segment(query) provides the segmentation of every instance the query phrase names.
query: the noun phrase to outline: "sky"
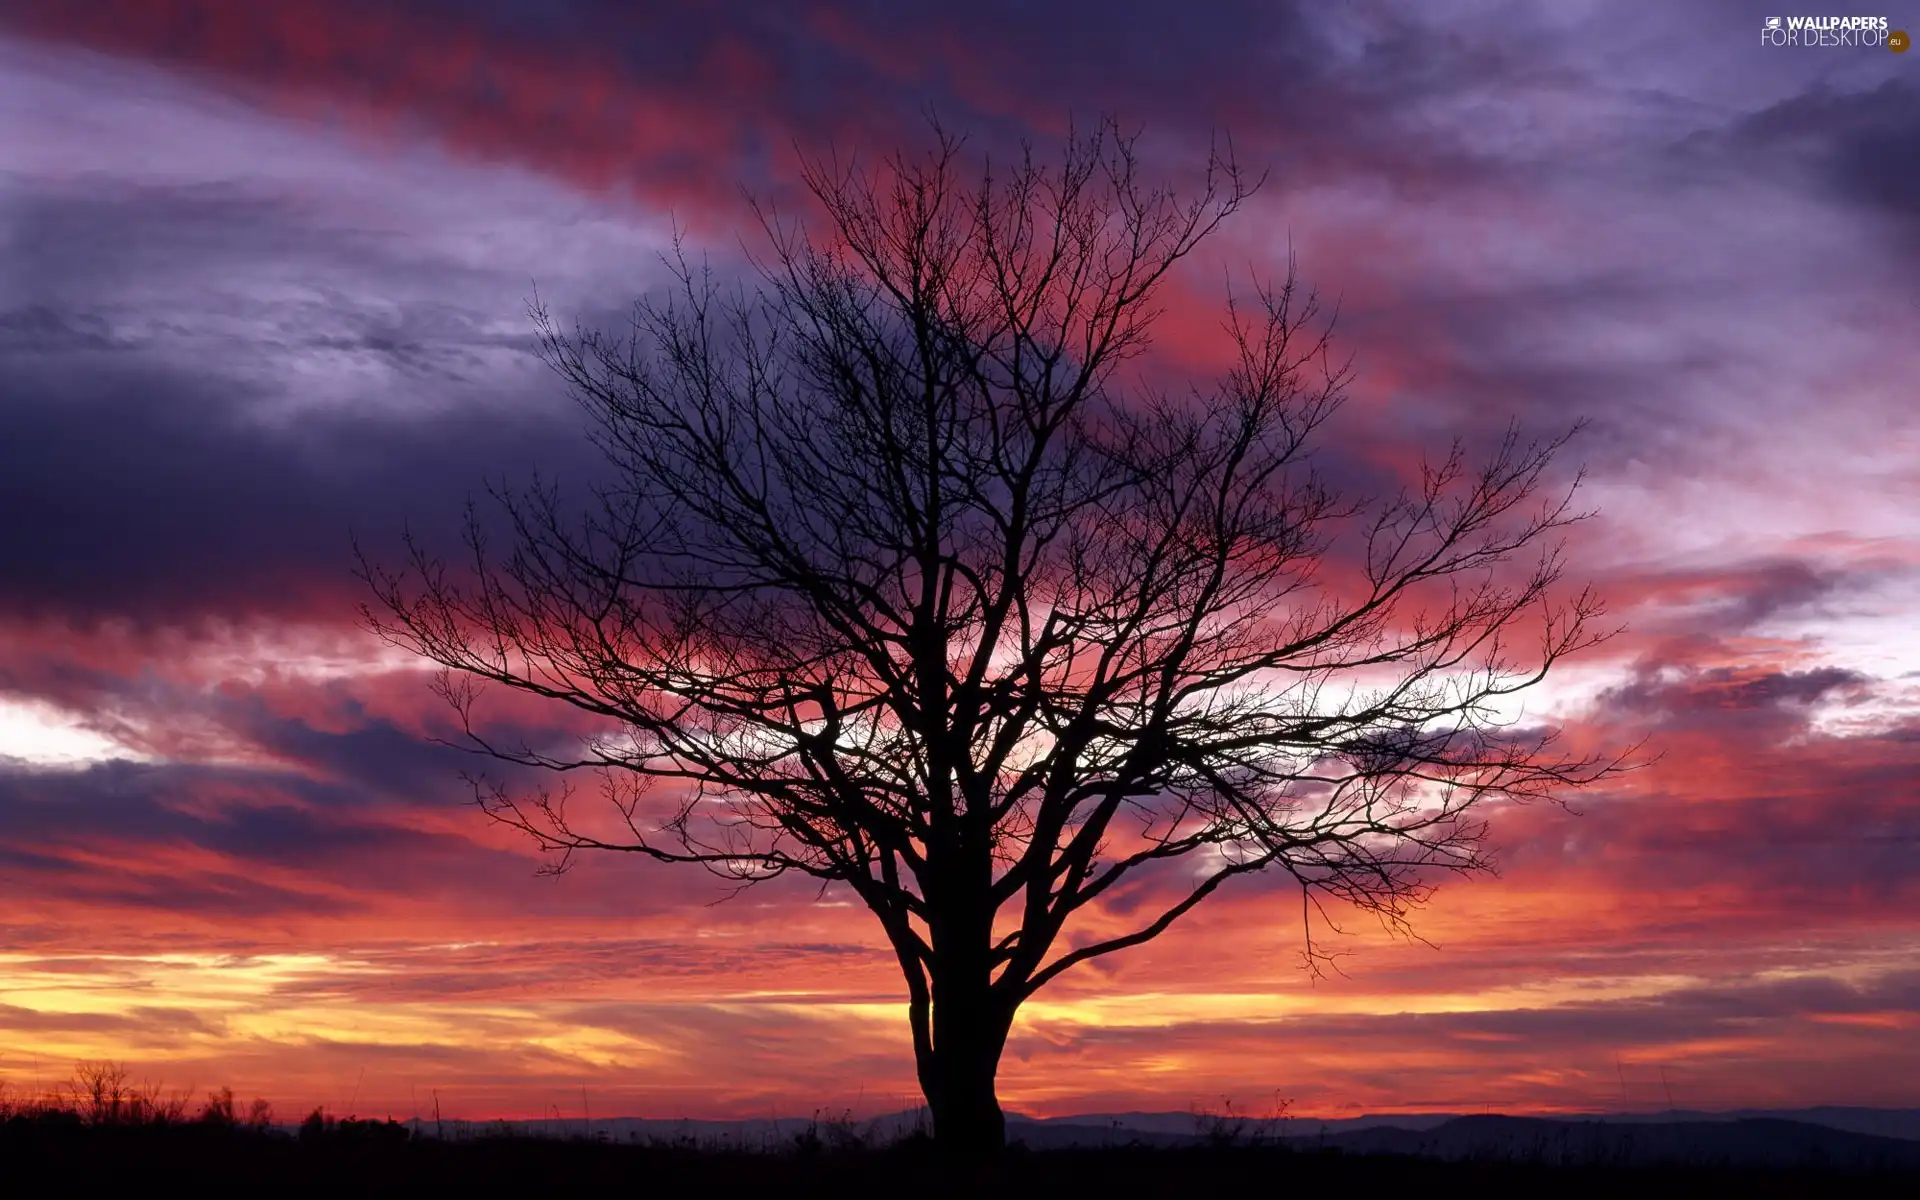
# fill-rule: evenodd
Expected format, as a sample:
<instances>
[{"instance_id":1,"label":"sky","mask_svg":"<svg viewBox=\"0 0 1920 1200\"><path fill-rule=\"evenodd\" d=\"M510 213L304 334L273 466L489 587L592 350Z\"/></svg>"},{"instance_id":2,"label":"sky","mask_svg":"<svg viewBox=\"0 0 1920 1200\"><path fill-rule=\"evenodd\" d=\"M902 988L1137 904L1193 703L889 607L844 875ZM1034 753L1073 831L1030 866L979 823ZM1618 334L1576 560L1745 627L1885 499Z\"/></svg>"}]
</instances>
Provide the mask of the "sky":
<instances>
[{"instance_id":1,"label":"sky","mask_svg":"<svg viewBox=\"0 0 1920 1200\"><path fill-rule=\"evenodd\" d=\"M1269 182L1172 287L1154 361L1198 377L1220 363L1219 306L1228 272L1298 269L1333 300L1358 375L1329 451L1390 476L1454 437L1590 423L1567 455L1587 472L1570 573L1595 584L1626 629L1529 701L1585 745L1648 740L1655 764L1571 800L1496 814L1497 875L1445 883L1408 940L1347 920L1337 972L1302 972L1299 898L1274 887L1229 888L1159 941L1063 978L1023 1010L999 1075L1003 1104L1031 1115L1215 1106L1336 1116L1395 1110L1539 1111L1920 1103L1920 56L1867 47L1763 45L1761 4L1240 3L618 4L610 0L15 0L0 9L0 1082L43 1092L84 1060L121 1060L137 1080L367 1115L736 1117L901 1109L915 1100L903 989L877 926L846 895L775 883L730 900L705 874L603 858L549 879L532 847L472 810L427 675L360 625L352 548L444 537L486 481L593 471L577 412L533 353L529 297L593 325L662 284L658 255L677 227L724 272L750 247L745 193L798 208L796 155L923 145L926 111L996 150L1110 113L1140 130L1149 169L1189 177L1218 133Z\"/></svg>"}]
</instances>

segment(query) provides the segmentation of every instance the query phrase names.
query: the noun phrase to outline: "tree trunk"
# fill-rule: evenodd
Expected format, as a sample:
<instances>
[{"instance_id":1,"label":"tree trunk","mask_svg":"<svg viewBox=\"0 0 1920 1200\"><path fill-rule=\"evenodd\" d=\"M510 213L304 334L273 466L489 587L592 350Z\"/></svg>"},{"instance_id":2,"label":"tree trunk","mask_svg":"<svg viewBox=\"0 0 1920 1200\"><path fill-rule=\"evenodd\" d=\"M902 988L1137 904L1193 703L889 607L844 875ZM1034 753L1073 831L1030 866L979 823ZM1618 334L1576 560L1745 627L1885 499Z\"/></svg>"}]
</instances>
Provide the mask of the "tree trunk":
<instances>
[{"instance_id":1,"label":"tree trunk","mask_svg":"<svg viewBox=\"0 0 1920 1200\"><path fill-rule=\"evenodd\" d=\"M988 894L992 863L983 851L968 857L967 869L947 874L930 930L933 954L929 973L930 1037L918 1064L921 1084L931 1111L935 1144L944 1152L967 1157L994 1155L1005 1146L1005 1121L994 1091L997 1071L1014 1008L992 990L991 938L993 910Z\"/></svg>"},{"instance_id":2,"label":"tree trunk","mask_svg":"<svg viewBox=\"0 0 1920 1200\"><path fill-rule=\"evenodd\" d=\"M989 993L987 973L983 970L963 978L942 980L937 972L933 985L932 1047L919 1066L920 1081L930 1108L936 1145L943 1151L969 1157L995 1154L1005 1147L1005 1121L995 1093L997 1067L1012 1018Z\"/></svg>"}]
</instances>

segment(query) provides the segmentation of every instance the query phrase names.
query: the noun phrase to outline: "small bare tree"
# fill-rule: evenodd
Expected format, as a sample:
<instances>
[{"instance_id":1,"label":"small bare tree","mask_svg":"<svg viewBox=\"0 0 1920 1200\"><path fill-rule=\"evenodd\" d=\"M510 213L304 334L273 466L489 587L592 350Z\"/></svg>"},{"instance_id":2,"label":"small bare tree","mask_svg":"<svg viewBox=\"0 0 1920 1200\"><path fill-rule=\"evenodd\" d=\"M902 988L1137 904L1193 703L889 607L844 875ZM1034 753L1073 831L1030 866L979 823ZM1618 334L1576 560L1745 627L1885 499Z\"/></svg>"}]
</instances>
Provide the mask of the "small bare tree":
<instances>
[{"instance_id":1,"label":"small bare tree","mask_svg":"<svg viewBox=\"0 0 1920 1200\"><path fill-rule=\"evenodd\" d=\"M1477 804L1544 795L1605 776L1618 763L1561 752L1551 730L1517 728L1509 699L1597 637L1590 593L1560 597L1557 531L1577 517L1546 475L1562 438L1531 444L1512 434L1475 466L1457 444L1403 494L1368 503L1344 497L1314 465L1309 444L1340 405L1349 371L1330 356L1326 313L1292 277L1224 310L1236 356L1212 389L1169 398L1123 368L1146 348L1167 274L1245 203L1255 185L1221 152L1188 198L1145 183L1133 140L1108 122L1044 166L1028 151L998 175L941 130L928 156L897 155L877 169L813 160L803 176L825 217L812 231L761 210L770 249L751 289L726 288L677 253L672 298L637 305L629 337L562 329L535 305L545 353L584 407L613 474L574 512L551 482L497 491L512 543L498 552L470 510L470 561L454 568L419 549L399 568L363 562L377 632L444 667L439 685L477 750L515 764L599 774L610 808L569 809L570 786L524 794L476 781L481 805L559 856L610 849L705 867L746 884L794 871L851 890L877 916L904 975L917 1069L941 1144L966 1151L1004 1143L995 1072L1017 1009L1076 965L1153 939L1234 877L1277 870L1300 888L1402 923L1438 871L1483 867ZM607 733L561 745L502 744L474 714L485 682L548 698L604 721ZM1088 919L1130 888L1137 925Z\"/></svg>"}]
</instances>

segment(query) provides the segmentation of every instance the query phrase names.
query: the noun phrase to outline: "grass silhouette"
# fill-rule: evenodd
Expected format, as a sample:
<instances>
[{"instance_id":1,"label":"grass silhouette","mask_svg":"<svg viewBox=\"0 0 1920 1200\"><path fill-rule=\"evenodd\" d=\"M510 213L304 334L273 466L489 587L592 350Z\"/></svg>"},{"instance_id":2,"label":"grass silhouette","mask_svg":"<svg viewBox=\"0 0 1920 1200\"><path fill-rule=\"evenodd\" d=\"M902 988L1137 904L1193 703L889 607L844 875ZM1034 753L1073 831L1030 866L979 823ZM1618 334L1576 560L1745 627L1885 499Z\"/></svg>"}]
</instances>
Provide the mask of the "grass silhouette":
<instances>
[{"instance_id":1,"label":"grass silhouette","mask_svg":"<svg viewBox=\"0 0 1920 1200\"><path fill-rule=\"evenodd\" d=\"M1324 1189L1363 1196L1409 1193L1476 1196L1700 1196L1911 1195L1917 1178L1913 1172L1638 1166L1499 1161L1444 1161L1387 1154L1351 1154L1268 1138L1236 1136L1239 1126L1216 1121L1193 1146L1030 1150L1020 1145L985 1161L958 1161L940 1154L923 1132L883 1144L860 1134L842 1115L820 1114L799 1133L757 1149L703 1147L688 1137L627 1143L604 1137L541 1138L500 1126L474 1125L464 1138L435 1137L428 1123L340 1117L316 1108L296 1126L277 1124L264 1100L241 1110L229 1088L198 1096L133 1083L117 1064L83 1064L68 1085L48 1096L24 1097L0 1089L0 1157L8 1180L67 1180L61 1191L90 1193L219 1188L297 1195L412 1196L462 1190L491 1194L699 1197L746 1195L784 1198L1105 1197L1276 1194Z\"/></svg>"}]
</instances>

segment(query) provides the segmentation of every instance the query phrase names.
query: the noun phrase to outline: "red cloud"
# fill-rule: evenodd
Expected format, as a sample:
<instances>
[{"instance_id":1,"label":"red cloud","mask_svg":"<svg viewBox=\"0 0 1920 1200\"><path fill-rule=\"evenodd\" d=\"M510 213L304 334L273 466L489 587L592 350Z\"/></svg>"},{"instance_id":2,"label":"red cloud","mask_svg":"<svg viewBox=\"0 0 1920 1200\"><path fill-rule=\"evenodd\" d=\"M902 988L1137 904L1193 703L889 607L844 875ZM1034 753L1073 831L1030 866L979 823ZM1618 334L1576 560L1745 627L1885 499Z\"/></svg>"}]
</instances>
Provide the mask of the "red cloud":
<instances>
[{"instance_id":1,"label":"red cloud","mask_svg":"<svg viewBox=\"0 0 1920 1200\"><path fill-rule=\"evenodd\" d=\"M718 98L764 90L771 67L749 46L719 38L699 62L675 64L681 74L692 70L711 90L704 95L650 83L624 67L601 42L545 43L392 6L345 0L297 0L265 5L239 0L112 0L89 6L37 2L13 7L3 21L19 32L198 72L290 114L350 120L378 139L422 129L460 153L484 160L522 163L598 192L643 188L654 202L675 204L690 225L702 226L708 210L735 204L734 169L714 170L716 158L735 158L746 149L747 130Z\"/></svg>"}]
</instances>

